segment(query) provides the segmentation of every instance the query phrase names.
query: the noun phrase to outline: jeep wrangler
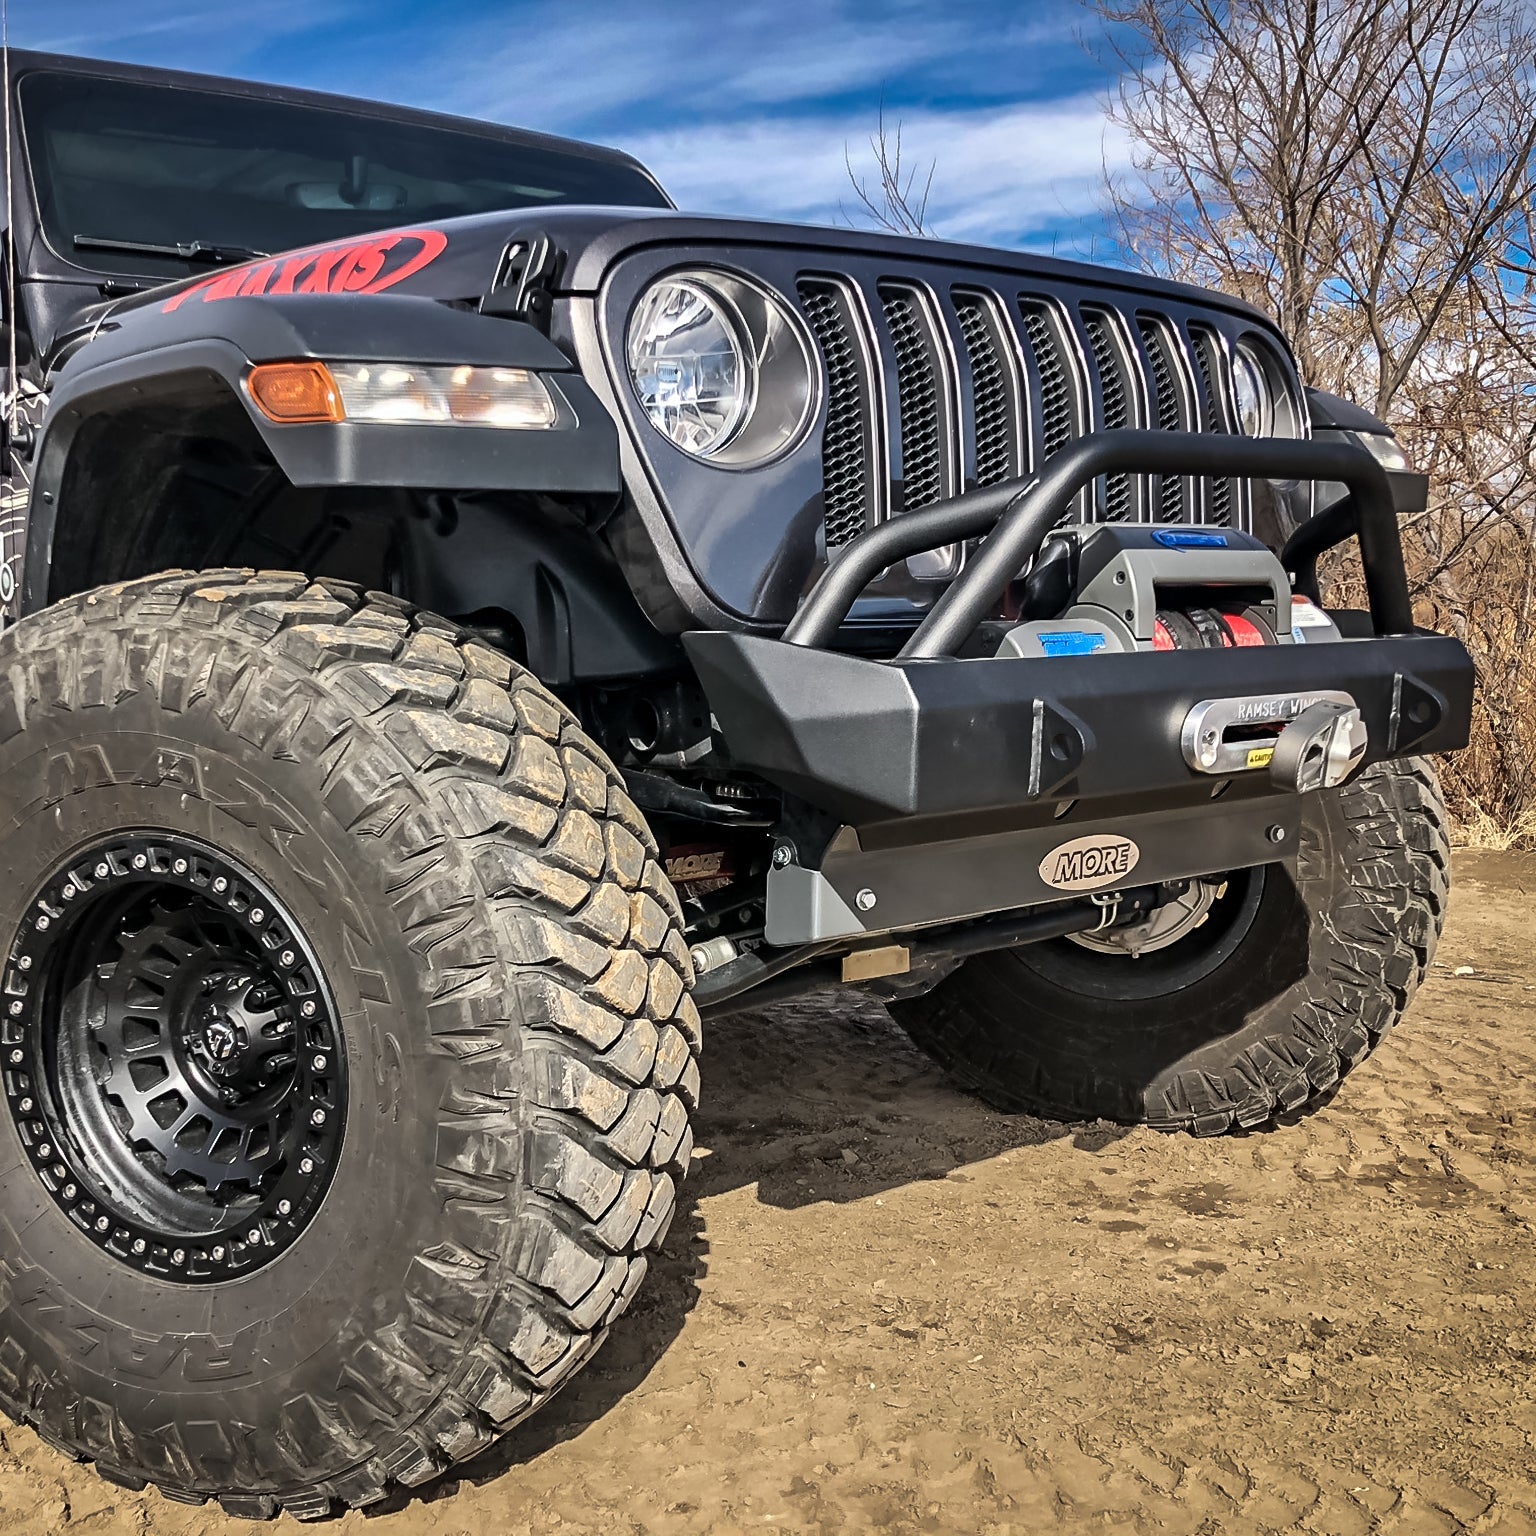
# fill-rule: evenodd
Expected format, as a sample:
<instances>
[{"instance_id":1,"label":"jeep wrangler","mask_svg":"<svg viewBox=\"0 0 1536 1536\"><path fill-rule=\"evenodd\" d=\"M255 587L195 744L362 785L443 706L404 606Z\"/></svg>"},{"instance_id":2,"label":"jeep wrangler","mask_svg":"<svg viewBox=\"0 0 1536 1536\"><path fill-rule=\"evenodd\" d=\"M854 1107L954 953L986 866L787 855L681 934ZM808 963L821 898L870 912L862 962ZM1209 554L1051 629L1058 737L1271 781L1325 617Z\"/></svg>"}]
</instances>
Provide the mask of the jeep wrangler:
<instances>
[{"instance_id":1,"label":"jeep wrangler","mask_svg":"<svg viewBox=\"0 0 1536 1536\"><path fill-rule=\"evenodd\" d=\"M1433 953L1448 898L1446 817L1426 755L1465 744L1473 670L1459 643L1415 627L1397 523L1426 493L1381 422L1300 382L1283 335L1240 301L1128 272L926 240L685 215L624 155L488 125L270 88L18 52L10 57L0 738L0 1405L116 1483L249 1516L321 1517L426 1481L485 1448L567 1382L637 1293L690 1161L701 1017L827 988L827 1008L870 994L954 1077L1001 1109L1213 1132L1265 1126L1323 1103L1400 1018ZM1327 604L1318 559L1349 542L1367 607Z\"/></svg>"}]
</instances>

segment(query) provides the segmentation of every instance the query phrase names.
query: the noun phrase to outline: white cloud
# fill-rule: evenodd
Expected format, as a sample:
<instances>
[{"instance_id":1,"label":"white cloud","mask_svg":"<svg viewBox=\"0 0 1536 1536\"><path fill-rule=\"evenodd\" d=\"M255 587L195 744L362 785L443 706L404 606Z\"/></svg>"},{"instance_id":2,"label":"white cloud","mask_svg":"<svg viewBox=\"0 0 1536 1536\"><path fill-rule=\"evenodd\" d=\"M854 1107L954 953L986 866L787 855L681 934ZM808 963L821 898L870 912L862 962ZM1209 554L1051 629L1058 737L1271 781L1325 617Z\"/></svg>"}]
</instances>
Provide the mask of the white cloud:
<instances>
[{"instance_id":1,"label":"white cloud","mask_svg":"<svg viewBox=\"0 0 1536 1536\"><path fill-rule=\"evenodd\" d=\"M936 163L928 212L932 225L944 238L1010 245L1031 234L1089 216L1096 207L1105 166L1116 172L1128 164L1127 145L1107 123L1100 105L1089 97L961 111L922 111L902 115L903 159L918 167ZM841 221L856 203L845 165L845 145L861 175L873 168L868 120L836 117L760 118L629 135L620 143L654 170L677 203L686 209L827 223Z\"/></svg>"}]
</instances>

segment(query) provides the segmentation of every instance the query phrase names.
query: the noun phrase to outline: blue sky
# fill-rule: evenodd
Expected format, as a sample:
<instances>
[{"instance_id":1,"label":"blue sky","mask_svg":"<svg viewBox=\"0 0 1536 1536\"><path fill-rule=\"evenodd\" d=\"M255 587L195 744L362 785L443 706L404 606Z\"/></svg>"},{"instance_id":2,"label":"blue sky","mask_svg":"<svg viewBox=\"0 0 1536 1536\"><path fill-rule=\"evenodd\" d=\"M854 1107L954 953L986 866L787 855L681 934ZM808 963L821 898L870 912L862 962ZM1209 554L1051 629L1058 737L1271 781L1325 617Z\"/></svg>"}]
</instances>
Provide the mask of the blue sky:
<instances>
[{"instance_id":1,"label":"blue sky","mask_svg":"<svg viewBox=\"0 0 1536 1536\"><path fill-rule=\"evenodd\" d=\"M904 151L916 163L937 162L929 213L941 236L1085 255L1104 239L1098 213L1103 167L1123 168L1126 147L1104 121L1102 102L1114 75L1083 41L1092 19L1070 0L990 0L883 4L860 0L694 0L436 0L41 0L10 0L12 44L294 84L461 113L620 145L646 161L684 208L843 223L854 212L844 148L861 170L873 167L868 142L883 100L887 124L902 123Z\"/></svg>"}]
</instances>

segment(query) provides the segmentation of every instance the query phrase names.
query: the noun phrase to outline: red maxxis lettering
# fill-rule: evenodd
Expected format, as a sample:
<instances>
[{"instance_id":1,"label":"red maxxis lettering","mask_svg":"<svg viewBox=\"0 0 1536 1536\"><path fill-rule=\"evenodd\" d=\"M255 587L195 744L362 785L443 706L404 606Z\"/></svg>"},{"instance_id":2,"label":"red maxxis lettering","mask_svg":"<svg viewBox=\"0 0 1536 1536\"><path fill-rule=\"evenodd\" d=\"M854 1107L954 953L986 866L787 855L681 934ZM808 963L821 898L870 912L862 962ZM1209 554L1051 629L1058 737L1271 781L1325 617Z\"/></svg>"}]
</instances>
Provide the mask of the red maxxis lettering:
<instances>
[{"instance_id":1,"label":"red maxxis lettering","mask_svg":"<svg viewBox=\"0 0 1536 1536\"><path fill-rule=\"evenodd\" d=\"M228 269L189 286L164 303L163 312L172 313L190 301L211 302L239 296L306 293L380 293L425 269L443 253L448 243L446 235L435 229L387 232L357 240L303 250L281 258Z\"/></svg>"}]
</instances>

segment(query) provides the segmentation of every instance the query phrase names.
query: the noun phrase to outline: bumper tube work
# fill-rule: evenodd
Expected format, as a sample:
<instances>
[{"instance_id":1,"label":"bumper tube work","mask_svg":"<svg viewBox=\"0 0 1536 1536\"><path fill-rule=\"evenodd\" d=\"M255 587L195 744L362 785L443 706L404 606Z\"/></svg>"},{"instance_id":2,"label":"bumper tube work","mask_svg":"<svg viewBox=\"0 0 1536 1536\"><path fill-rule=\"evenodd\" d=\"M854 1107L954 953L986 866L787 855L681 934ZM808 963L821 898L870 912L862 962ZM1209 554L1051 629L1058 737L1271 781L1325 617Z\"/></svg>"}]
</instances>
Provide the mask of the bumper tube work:
<instances>
[{"instance_id":1,"label":"bumper tube work","mask_svg":"<svg viewBox=\"0 0 1536 1536\"><path fill-rule=\"evenodd\" d=\"M881 524L856 538L816 584L779 640L727 631L695 631L682 638L733 764L757 773L834 820L840 830L814 836L769 877L766 935L770 947L838 946L1044 906L1083 886L1054 886L1042 871L1073 840L1139 849L1134 883L1190 878L1294 857L1302 794L1255 766L1223 776L1196 772L1180 741L1187 720L1200 703L1236 700L1257 720L1292 719L1323 696L1346 701L1367 739L1354 769L1406 754L1456 750L1469 737L1473 664L1458 640L1414 629L1391 478L1366 450L1353 444L1118 429L1089 435L1053 456L1036 478L987 488ZM1353 535L1360 544L1374 637L1232 649L1138 650L1075 656L956 656L1041 548L1073 497L1103 473L1159 473L1342 481L1349 499L1295 536L1280 563L1314 581L1317 554ZM885 566L915 553L980 536L964 567L894 659L880 660L829 650L856 599Z\"/></svg>"}]
</instances>

